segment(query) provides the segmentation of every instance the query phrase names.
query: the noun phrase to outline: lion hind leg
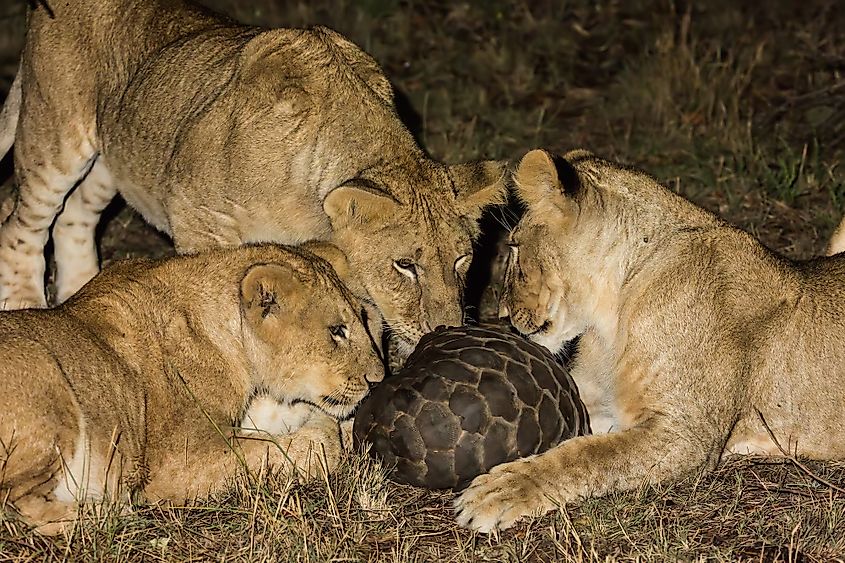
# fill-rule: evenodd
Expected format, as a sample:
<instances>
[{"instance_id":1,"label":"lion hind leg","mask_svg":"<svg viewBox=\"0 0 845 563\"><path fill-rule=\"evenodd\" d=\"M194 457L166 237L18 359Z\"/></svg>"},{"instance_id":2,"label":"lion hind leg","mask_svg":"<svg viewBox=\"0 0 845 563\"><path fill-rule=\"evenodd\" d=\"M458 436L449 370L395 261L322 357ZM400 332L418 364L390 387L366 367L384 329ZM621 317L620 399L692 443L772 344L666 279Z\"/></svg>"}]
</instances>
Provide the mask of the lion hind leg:
<instances>
[{"instance_id":1,"label":"lion hind leg","mask_svg":"<svg viewBox=\"0 0 845 563\"><path fill-rule=\"evenodd\" d=\"M76 503L57 500L52 495L42 496L31 494L18 499L14 503L15 509L27 523L35 527L35 531L43 535L56 535L63 532L74 524L77 519L79 507Z\"/></svg>"},{"instance_id":2,"label":"lion hind leg","mask_svg":"<svg viewBox=\"0 0 845 563\"><path fill-rule=\"evenodd\" d=\"M99 159L93 166L90 172L68 198L62 211L57 218L53 231L53 238L56 266L56 302L63 303L99 272L98 256L95 241L95 232L101 213L117 193L113 180L103 161Z\"/></svg>"},{"instance_id":3,"label":"lion hind leg","mask_svg":"<svg viewBox=\"0 0 845 563\"><path fill-rule=\"evenodd\" d=\"M19 439L5 435L0 448L6 471L0 480L0 488L6 491L14 511L29 525L34 526L38 532L44 535L54 535L62 532L66 526L76 520L80 502L73 498L62 498L57 494L63 474L63 454L76 455L70 444L70 435L76 430L63 428L58 432L62 435L56 441L38 431L22 434ZM68 447L61 448L61 443Z\"/></svg>"}]
</instances>

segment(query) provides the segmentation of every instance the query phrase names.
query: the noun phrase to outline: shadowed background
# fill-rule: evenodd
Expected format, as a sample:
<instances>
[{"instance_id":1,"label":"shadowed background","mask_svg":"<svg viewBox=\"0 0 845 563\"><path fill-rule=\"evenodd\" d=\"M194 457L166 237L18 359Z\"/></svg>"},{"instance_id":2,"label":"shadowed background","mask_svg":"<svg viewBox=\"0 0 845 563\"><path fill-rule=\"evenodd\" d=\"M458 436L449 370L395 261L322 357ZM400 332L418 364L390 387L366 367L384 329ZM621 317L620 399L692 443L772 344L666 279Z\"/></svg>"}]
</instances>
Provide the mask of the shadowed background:
<instances>
[{"instance_id":1,"label":"shadowed background","mask_svg":"<svg viewBox=\"0 0 845 563\"><path fill-rule=\"evenodd\" d=\"M746 3L732 2L494 0L465 2L206 0L206 5L246 23L273 26L329 25L371 52L396 86L401 114L421 143L436 158L452 162L478 158L519 158L527 149L542 146L561 152L578 146L646 169L675 190L761 238L766 245L795 259L819 254L845 207L845 177L841 168L845 134L845 13L836 1ZM185 560L195 558L359 559L514 560L603 560L606 556L649 559L709 557L724 560L743 558L827 560L845 554L845 466L839 463L799 465L754 459L728 462L714 475L589 502L504 534L502 543L486 541L454 527L448 507L451 496L387 484L376 467L359 457L326 483L278 488L241 484L202 510L145 508L126 518L110 517L74 533L72 557ZM173 252L169 242L118 201L100 231L103 262L126 256L160 256ZM13 77L24 32L24 1L6 0L0 7L0 91L4 95ZM65 546L32 536L17 524L5 523L0 535L0 557L63 557ZM8 155L0 166L0 181L12 174ZM495 256L497 237L493 232L484 255Z\"/></svg>"}]
</instances>

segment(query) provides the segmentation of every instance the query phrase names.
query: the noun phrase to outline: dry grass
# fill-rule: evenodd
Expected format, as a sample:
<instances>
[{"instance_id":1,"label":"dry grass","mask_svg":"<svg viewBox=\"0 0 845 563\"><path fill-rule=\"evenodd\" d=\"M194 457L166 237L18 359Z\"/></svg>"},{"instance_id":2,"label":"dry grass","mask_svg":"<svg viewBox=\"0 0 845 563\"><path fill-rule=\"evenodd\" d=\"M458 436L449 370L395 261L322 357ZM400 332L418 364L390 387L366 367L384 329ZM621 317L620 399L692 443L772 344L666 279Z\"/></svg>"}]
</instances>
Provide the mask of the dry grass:
<instances>
[{"instance_id":1,"label":"dry grass","mask_svg":"<svg viewBox=\"0 0 845 563\"><path fill-rule=\"evenodd\" d=\"M834 0L754 4L723 0L700 3L628 1L477 0L468 2L388 0L337 1L207 0L213 7L248 22L269 25L327 24L340 30L374 54L398 88L404 118L433 156L450 161L481 157L516 157L535 145L560 150L581 146L646 168L680 192L759 236L767 245L797 259L818 253L845 208L845 180L841 168L845 137L845 13ZM228 494L195 507L175 508L141 505L122 516L112 513L77 527L69 537L52 540L36 536L14 521L1 521L0 561L51 560L287 560L506 561L706 560L820 561L845 559L845 464L805 463L816 479L791 461L731 459L709 474L691 476L680 482L588 501L490 539L455 527L449 508L451 495L391 484L376 463L354 455L337 475L305 486L281 476L262 476L258 483L241 479ZM117 207L101 238L104 261L128 255L163 255L173 249L130 211ZM20 3L0 9L0 51L0 85L8 85L21 35Z\"/></svg>"},{"instance_id":2,"label":"dry grass","mask_svg":"<svg viewBox=\"0 0 845 563\"><path fill-rule=\"evenodd\" d=\"M449 507L452 493L427 491L391 483L378 463L365 456L354 455L332 476L303 485L283 474L262 475L255 479L239 478L226 494L192 507L138 506L121 515L114 511L87 519L62 538L50 539L35 535L17 522L0 520L0 561L104 560L113 561L266 561L571 561L712 559L726 562L744 559L791 561L832 561L845 555L845 497L788 462L749 458L728 460L714 473L692 476L680 482L588 501L490 538L455 527ZM845 483L845 464L808 464L814 474L829 482Z\"/></svg>"}]
</instances>

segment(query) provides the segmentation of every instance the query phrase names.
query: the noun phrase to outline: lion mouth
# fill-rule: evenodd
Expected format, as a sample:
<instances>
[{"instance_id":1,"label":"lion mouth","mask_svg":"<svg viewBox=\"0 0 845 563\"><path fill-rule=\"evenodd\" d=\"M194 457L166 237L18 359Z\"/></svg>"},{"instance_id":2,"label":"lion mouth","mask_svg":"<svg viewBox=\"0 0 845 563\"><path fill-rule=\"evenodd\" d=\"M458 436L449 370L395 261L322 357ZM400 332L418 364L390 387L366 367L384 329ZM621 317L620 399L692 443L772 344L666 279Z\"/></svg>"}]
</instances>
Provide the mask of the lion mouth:
<instances>
[{"instance_id":1,"label":"lion mouth","mask_svg":"<svg viewBox=\"0 0 845 563\"><path fill-rule=\"evenodd\" d=\"M291 403L304 403L338 420L344 420L350 418L354 413L361 401L351 402L327 395L319 398L319 400L311 400L304 398L296 399Z\"/></svg>"},{"instance_id":2,"label":"lion mouth","mask_svg":"<svg viewBox=\"0 0 845 563\"><path fill-rule=\"evenodd\" d=\"M342 419L348 416L350 412L352 412L357 404L348 401L344 401L331 397L322 397L320 403L320 407L326 412L339 419Z\"/></svg>"},{"instance_id":3,"label":"lion mouth","mask_svg":"<svg viewBox=\"0 0 845 563\"><path fill-rule=\"evenodd\" d=\"M341 420L350 418L363 400L369 394L369 390L358 398L351 398L344 396L325 395L320 398L320 403L319 408Z\"/></svg>"},{"instance_id":4,"label":"lion mouth","mask_svg":"<svg viewBox=\"0 0 845 563\"><path fill-rule=\"evenodd\" d=\"M333 407L348 406L349 404L348 402L331 396L323 396L321 399L322 402L328 406Z\"/></svg>"},{"instance_id":5,"label":"lion mouth","mask_svg":"<svg viewBox=\"0 0 845 563\"><path fill-rule=\"evenodd\" d=\"M545 334L549 332L552 326L552 322L547 319L536 329L533 331L527 332L521 331L524 336L530 338L536 336L540 336Z\"/></svg>"}]
</instances>

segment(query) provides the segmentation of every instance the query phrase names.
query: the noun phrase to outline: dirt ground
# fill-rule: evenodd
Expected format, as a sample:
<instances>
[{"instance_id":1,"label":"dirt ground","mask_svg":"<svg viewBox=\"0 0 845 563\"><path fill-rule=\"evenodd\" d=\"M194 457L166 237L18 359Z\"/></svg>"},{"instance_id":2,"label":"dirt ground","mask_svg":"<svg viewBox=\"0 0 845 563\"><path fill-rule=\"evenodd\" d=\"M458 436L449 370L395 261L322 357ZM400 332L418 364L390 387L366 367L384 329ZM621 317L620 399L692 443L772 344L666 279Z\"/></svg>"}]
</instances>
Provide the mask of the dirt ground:
<instances>
[{"instance_id":1,"label":"dirt ground","mask_svg":"<svg viewBox=\"0 0 845 563\"><path fill-rule=\"evenodd\" d=\"M743 2L491 0L466 2L377 0L347 1L207 0L207 5L246 23L270 26L330 25L375 55L396 87L401 114L421 143L435 157L452 163L475 158L516 158L538 145L559 151L579 147L647 169L673 189L759 237L767 246L796 260L818 255L845 208L845 177L841 168L845 143L845 12L835 0ZM306 487L276 475L237 484L230 493L196 508L137 507L128 515L104 514L57 541L37 537L15 522L0 519L0 560L361 560L514 561L697 560L828 561L845 559L845 464L753 459L727 460L716 472L657 487L590 500L489 539L455 527L449 508L451 494L403 487L386 481L382 469L365 458L354 456L337 475ZM101 228L100 249L103 263L127 256L162 256L173 252L170 243L120 202L113 203ZM0 92L5 92L13 77L24 33L23 0L0 4ZM10 179L11 158L0 162L0 180Z\"/></svg>"}]
</instances>

